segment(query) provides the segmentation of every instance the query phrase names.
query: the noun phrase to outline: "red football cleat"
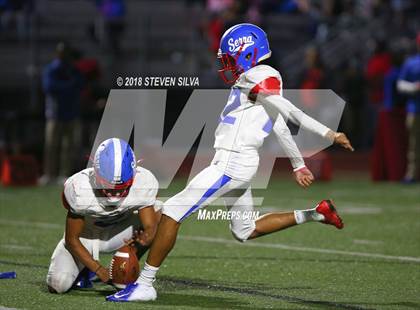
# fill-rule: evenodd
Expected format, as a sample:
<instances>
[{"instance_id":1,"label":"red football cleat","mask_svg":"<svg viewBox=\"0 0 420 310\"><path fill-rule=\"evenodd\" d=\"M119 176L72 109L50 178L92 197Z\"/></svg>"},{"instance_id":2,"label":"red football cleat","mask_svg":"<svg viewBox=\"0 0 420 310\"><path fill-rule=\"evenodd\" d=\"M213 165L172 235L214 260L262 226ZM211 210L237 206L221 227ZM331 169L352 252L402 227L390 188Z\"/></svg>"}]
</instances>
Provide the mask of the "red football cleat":
<instances>
[{"instance_id":1,"label":"red football cleat","mask_svg":"<svg viewBox=\"0 0 420 310\"><path fill-rule=\"evenodd\" d=\"M323 223L333 225L338 229L343 229L344 225L342 220L338 214L332 201L330 200L323 200L317 205L316 210L317 212L323 215L325 219L321 222Z\"/></svg>"}]
</instances>

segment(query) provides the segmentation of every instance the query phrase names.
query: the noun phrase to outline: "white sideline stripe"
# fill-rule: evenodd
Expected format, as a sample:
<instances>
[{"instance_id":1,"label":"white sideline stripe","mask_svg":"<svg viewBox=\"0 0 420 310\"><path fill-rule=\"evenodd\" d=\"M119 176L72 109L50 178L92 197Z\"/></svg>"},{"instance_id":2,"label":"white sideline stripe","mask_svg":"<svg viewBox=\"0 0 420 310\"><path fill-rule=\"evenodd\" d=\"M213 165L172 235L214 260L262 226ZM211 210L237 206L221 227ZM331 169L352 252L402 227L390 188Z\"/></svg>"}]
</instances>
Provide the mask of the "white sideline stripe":
<instances>
[{"instance_id":1,"label":"white sideline stripe","mask_svg":"<svg viewBox=\"0 0 420 310\"><path fill-rule=\"evenodd\" d=\"M39 228L52 229L64 229L64 224L61 225L59 224L40 222L24 221L8 220L0 219L0 224L3 224L12 226L16 226L31 227Z\"/></svg>"},{"instance_id":2,"label":"white sideline stripe","mask_svg":"<svg viewBox=\"0 0 420 310\"><path fill-rule=\"evenodd\" d=\"M284 244L262 243L257 243L249 242L241 244L236 241L227 239L220 238L216 238L197 236L191 236L183 235L178 237L181 239L191 241L200 241L205 242L225 244L243 246L266 248L276 248L286 250L304 252L308 252L328 254L336 254L341 255L354 256L383 259L400 261L420 263L420 257L399 256L371 253L348 251L329 249L324 249L305 247L293 246Z\"/></svg>"},{"instance_id":3,"label":"white sideline stripe","mask_svg":"<svg viewBox=\"0 0 420 310\"><path fill-rule=\"evenodd\" d=\"M383 209L379 207L362 207L346 206L342 206L337 209L340 214L379 214L383 212ZM291 211L284 209L280 208L273 205L267 205L269 206L259 207L255 207L255 210L263 212L268 212Z\"/></svg>"},{"instance_id":4,"label":"white sideline stripe","mask_svg":"<svg viewBox=\"0 0 420 310\"><path fill-rule=\"evenodd\" d=\"M309 199L297 198L293 198L293 199L281 197L276 197L277 205L271 205L268 207L278 207L286 203L289 204L291 200L292 201L297 204L301 204L303 209L306 208L310 208L315 206L318 201L313 201ZM351 201L346 202L340 201L336 201L334 198L333 200L338 208L340 210L345 207L356 208L367 208L365 207L372 208L377 208L378 206L377 204L365 202ZM334 195L332 192L331 196L334 197Z\"/></svg>"},{"instance_id":5,"label":"white sideline stripe","mask_svg":"<svg viewBox=\"0 0 420 310\"><path fill-rule=\"evenodd\" d=\"M383 212L382 208L376 207L348 207L344 206L344 207L337 209L339 213L348 214L379 214Z\"/></svg>"},{"instance_id":6,"label":"white sideline stripe","mask_svg":"<svg viewBox=\"0 0 420 310\"><path fill-rule=\"evenodd\" d=\"M35 247L29 246L16 245L10 244L0 244L0 247L3 248L17 250L33 250L34 248Z\"/></svg>"},{"instance_id":7,"label":"white sideline stripe","mask_svg":"<svg viewBox=\"0 0 420 310\"><path fill-rule=\"evenodd\" d=\"M115 256L125 258L129 258L129 253L127 253L118 251L113 255Z\"/></svg>"},{"instance_id":8,"label":"white sideline stripe","mask_svg":"<svg viewBox=\"0 0 420 310\"><path fill-rule=\"evenodd\" d=\"M354 238L353 243L357 244L370 245L380 245L384 243L383 241L369 240L359 239L355 239Z\"/></svg>"},{"instance_id":9,"label":"white sideline stripe","mask_svg":"<svg viewBox=\"0 0 420 310\"><path fill-rule=\"evenodd\" d=\"M250 242L243 244L241 244L236 241L227 239L196 236L190 236L180 235L179 238L181 239L195 241L200 241L216 243L237 245L254 247L271 248L278 248L286 250L306 252L310 252L330 254L335 254L353 256L388 259L392 260L413 262L420 263L420 257L398 256L371 253L347 251L330 249L323 249L304 247L292 246L283 244L261 243L254 243ZM0 223L14 225L33 226L31 227L50 229L64 229L63 225L41 222L17 221L0 219Z\"/></svg>"},{"instance_id":10,"label":"white sideline stripe","mask_svg":"<svg viewBox=\"0 0 420 310\"><path fill-rule=\"evenodd\" d=\"M0 310L20 310L17 308L10 308L3 306L0 305Z\"/></svg>"}]
</instances>

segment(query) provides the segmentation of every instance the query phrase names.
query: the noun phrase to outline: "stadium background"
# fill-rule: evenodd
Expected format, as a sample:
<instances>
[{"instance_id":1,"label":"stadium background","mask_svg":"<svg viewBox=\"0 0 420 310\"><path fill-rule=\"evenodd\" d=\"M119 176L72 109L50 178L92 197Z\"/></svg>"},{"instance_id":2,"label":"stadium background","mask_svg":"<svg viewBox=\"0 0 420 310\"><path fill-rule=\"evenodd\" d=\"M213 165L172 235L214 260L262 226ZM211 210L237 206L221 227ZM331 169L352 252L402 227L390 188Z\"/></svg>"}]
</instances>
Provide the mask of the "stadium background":
<instances>
[{"instance_id":1,"label":"stadium background","mask_svg":"<svg viewBox=\"0 0 420 310\"><path fill-rule=\"evenodd\" d=\"M0 100L0 151L2 155L19 154L34 154L39 165L39 174L42 170L45 118L44 114L45 95L42 89L42 70L54 59L57 42L66 42L74 51L74 60L84 72L85 82L80 115L83 131L81 155L72 170L83 168L103 107L97 101L106 98L110 89L116 87L116 77L121 76L199 76L201 88L224 87L216 72L218 63L215 58L219 38L225 29L238 22L247 21L258 23L267 31L273 53L270 63L280 70L286 88L331 88L347 102L340 128L350 136L359 155L353 155L351 170L368 170L369 152L373 145L377 115L383 104L383 73L394 53L404 57L415 51L414 37L418 28L419 5L418 1L229 1L96 1L74 0L14 1L2 0L0 4L0 16L2 20L0 54L1 69ZM173 118L188 96L188 89L172 89L169 94L171 102L167 109L174 109ZM367 63L374 57L375 49L380 50L379 64L370 70ZM106 10L102 2L122 4L122 9ZM336 159L333 166L340 171L339 163L349 161ZM368 70L374 71L370 76Z\"/></svg>"},{"instance_id":2,"label":"stadium background","mask_svg":"<svg viewBox=\"0 0 420 310\"><path fill-rule=\"evenodd\" d=\"M311 161L316 168L325 164L332 167L332 182L318 182L308 191L302 191L287 178L273 178L267 190L256 192L266 197L261 211L294 209L310 205L316 200L331 196L339 201L347 226L341 235L310 225L264 238L247 246L235 246L224 222L202 224L192 220L185 224L179 244L162 269L158 289L165 291L156 307L169 309L190 307L259 309L268 308L414 309L420 307L418 264L420 260L419 186L398 184L404 175L406 133L397 134L397 158L389 164L398 172L391 178L383 165L374 166L383 159L382 143L375 154L376 125L383 107L384 75L391 61L400 62L415 51L415 36L419 29L420 3L415 0L386 1L374 0L345 1L331 0L181 1L159 0L152 1L134 0L93 1L83 0L0 0L0 153L2 184L6 186L4 163L15 163L14 169L20 171L19 181L42 176L45 128L45 95L42 85L42 72L53 59L58 42L64 42L72 48L73 59L82 70L86 81L79 117L82 126L81 147L74 156L72 172L85 167L109 90L116 87L117 76L199 76L201 88L225 88L218 76L215 55L220 34L231 25L242 21L256 22L267 31L273 53L270 63L280 71L286 88L331 88L347 102L340 128L352 139L356 152L348 155L334 146ZM44 278L52 250L62 234L65 210L60 207L61 178L51 185L43 187L0 187L0 271L17 270L18 282L0 280L0 306L27 308L86 308L86 296L93 308L113 308L102 301L109 289L102 287L91 292L73 292L63 298L49 296L45 289ZM169 131L191 90L183 88L169 90L170 105L167 120ZM182 178L162 194L168 196L180 190L185 183ZM404 105L397 101L394 107L401 126L404 120ZM116 2L116 12L106 11L102 6L106 2ZM378 180L391 179L397 183L372 183L371 178ZM289 173L286 161L280 160L281 172ZM326 175L317 175L329 180L328 170ZM243 270L255 270L251 275ZM384 130L385 140L389 131Z\"/></svg>"}]
</instances>

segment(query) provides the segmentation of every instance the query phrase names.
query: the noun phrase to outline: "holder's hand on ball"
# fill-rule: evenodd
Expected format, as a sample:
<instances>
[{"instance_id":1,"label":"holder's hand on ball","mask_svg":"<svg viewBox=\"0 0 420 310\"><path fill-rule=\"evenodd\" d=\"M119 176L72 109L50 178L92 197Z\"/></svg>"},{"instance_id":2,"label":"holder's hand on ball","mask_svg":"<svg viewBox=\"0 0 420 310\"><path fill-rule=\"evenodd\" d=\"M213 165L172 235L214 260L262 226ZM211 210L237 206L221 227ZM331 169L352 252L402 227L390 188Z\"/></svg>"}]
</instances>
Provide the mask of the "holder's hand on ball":
<instances>
[{"instance_id":1,"label":"holder's hand on ball","mask_svg":"<svg viewBox=\"0 0 420 310\"><path fill-rule=\"evenodd\" d=\"M110 274L109 269L102 266L99 266L97 270L95 272L98 277L101 281L105 283L109 283L110 281Z\"/></svg>"},{"instance_id":2,"label":"holder's hand on ball","mask_svg":"<svg viewBox=\"0 0 420 310\"><path fill-rule=\"evenodd\" d=\"M134 235L133 236L133 237L129 239L124 239L124 241L125 245L129 246L133 246L135 245L136 239Z\"/></svg>"}]
</instances>

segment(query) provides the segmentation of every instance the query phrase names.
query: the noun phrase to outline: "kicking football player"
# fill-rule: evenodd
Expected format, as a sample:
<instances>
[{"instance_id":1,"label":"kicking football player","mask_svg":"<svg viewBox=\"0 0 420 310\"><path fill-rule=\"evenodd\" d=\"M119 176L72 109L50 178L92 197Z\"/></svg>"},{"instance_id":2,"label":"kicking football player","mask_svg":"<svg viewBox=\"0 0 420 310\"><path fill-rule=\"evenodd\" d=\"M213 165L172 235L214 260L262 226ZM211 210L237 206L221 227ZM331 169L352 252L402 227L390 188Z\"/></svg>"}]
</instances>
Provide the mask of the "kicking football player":
<instances>
[{"instance_id":1,"label":"kicking football player","mask_svg":"<svg viewBox=\"0 0 420 310\"><path fill-rule=\"evenodd\" d=\"M156 299L157 295L153 285L157 271L174 245L180 224L194 212L210 203L219 197L236 195L225 200L228 208L236 212L248 212L253 210L253 204L250 183L257 170L259 162L258 148L262 145L264 139L272 130L290 159L296 181L301 187L308 187L314 180L312 173L307 168L286 124L290 120L302 127L349 150L354 150L344 133L336 133L298 109L282 95L282 80L278 71L267 65L259 64L264 60L270 57L271 53L265 32L260 28L251 24L239 24L227 30L221 39L219 54L223 67L219 72L224 80L229 83L234 83L226 106L220 115L220 123L216 129L214 146L216 151L214 158L210 165L193 178L184 190L164 203L161 221L146 262L136 283L129 285L123 290L107 297L107 301L144 301ZM242 242L293 226L313 221L329 224L341 229L343 224L331 201L323 200L313 208L284 213L269 213L255 220L239 216L231 220L230 228L234 237Z\"/></svg>"},{"instance_id":2,"label":"kicking football player","mask_svg":"<svg viewBox=\"0 0 420 310\"><path fill-rule=\"evenodd\" d=\"M109 281L109 270L98 262L99 252L112 252L120 248L135 234L135 238L145 249L149 246L154 237L160 216L160 212L156 202L156 196L158 189L158 182L151 172L141 167L137 167L135 156L130 146L124 140L113 138L101 143L95 154L93 168L87 168L73 175L66 181L62 195L63 204L67 211L66 224L64 237L58 244L53 252L46 281L50 292L57 293L65 293L74 285L79 274L87 269L95 273L100 280L106 283Z\"/></svg>"}]
</instances>

